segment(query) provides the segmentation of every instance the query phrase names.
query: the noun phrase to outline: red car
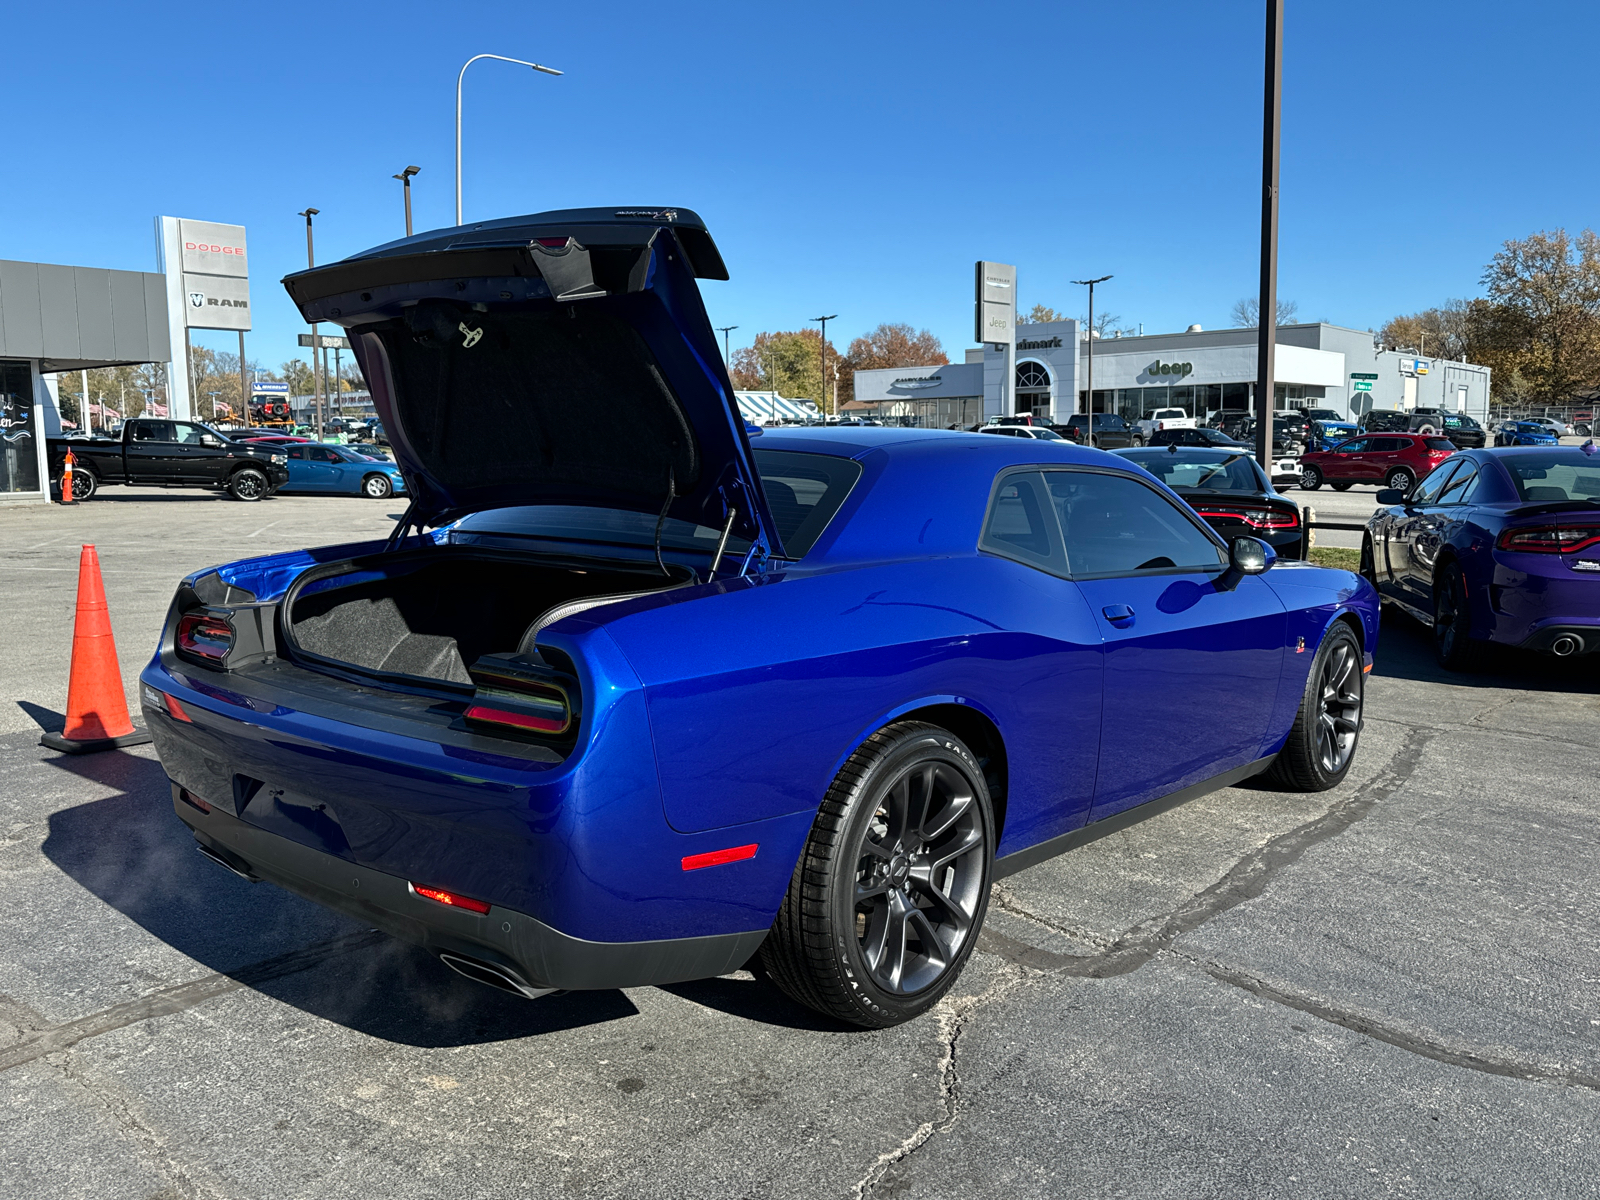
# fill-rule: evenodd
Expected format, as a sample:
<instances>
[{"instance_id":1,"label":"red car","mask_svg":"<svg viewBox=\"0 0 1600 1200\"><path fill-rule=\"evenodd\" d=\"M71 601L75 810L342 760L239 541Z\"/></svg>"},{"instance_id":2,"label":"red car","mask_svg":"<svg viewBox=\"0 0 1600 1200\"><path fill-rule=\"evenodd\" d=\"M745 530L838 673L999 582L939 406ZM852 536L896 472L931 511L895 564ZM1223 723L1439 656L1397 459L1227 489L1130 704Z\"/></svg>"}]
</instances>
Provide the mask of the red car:
<instances>
[{"instance_id":1,"label":"red car","mask_svg":"<svg viewBox=\"0 0 1600 1200\"><path fill-rule=\"evenodd\" d=\"M1405 492L1446 460L1457 449L1452 441L1442 436L1402 433L1384 433L1359 436L1340 443L1328 450L1307 452L1300 456L1300 488L1315 491L1326 482L1341 492L1358 483L1390 488Z\"/></svg>"}]
</instances>

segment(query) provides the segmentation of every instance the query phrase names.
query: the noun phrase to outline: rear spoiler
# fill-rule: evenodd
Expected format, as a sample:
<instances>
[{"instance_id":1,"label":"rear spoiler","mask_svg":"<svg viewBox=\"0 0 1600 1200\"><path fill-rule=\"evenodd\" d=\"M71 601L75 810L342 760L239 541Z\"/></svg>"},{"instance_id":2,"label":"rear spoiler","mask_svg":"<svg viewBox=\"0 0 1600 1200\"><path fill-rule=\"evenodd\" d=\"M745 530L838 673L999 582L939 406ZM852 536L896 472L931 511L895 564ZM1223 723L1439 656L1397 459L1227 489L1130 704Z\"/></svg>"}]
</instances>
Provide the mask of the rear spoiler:
<instances>
[{"instance_id":1,"label":"rear spoiler","mask_svg":"<svg viewBox=\"0 0 1600 1200\"><path fill-rule=\"evenodd\" d=\"M1552 501L1526 504L1509 510L1505 514L1507 518L1531 517L1573 513L1588 513L1600 518L1600 496L1594 499L1556 502Z\"/></svg>"}]
</instances>

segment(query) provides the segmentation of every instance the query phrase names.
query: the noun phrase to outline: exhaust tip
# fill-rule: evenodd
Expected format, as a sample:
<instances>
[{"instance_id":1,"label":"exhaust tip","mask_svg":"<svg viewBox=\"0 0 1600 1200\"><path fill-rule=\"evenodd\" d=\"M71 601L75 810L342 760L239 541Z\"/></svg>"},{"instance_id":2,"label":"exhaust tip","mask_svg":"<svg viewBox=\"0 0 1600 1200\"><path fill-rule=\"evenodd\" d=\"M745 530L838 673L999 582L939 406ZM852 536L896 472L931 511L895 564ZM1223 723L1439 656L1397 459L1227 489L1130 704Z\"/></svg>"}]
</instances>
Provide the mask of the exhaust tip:
<instances>
[{"instance_id":1,"label":"exhaust tip","mask_svg":"<svg viewBox=\"0 0 1600 1200\"><path fill-rule=\"evenodd\" d=\"M457 973L477 982L530 999L537 999L554 994L560 990L552 988L536 988L508 968L468 957L447 950L438 954L439 959Z\"/></svg>"},{"instance_id":2,"label":"exhaust tip","mask_svg":"<svg viewBox=\"0 0 1600 1200\"><path fill-rule=\"evenodd\" d=\"M1551 653L1558 657L1569 657L1583 650L1583 641L1572 634L1563 634L1555 639L1551 644L1550 649Z\"/></svg>"},{"instance_id":3,"label":"exhaust tip","mask_svg":"<svg viewBox=\"0 0 1600 1200\"><path fill-rule=\"evenodd\" d=\"M196 848L203 856L223 867L241 878L253 883L261 881L244 860L236 859L205 844L197 841Z\"/></svg>"}]
</instances>

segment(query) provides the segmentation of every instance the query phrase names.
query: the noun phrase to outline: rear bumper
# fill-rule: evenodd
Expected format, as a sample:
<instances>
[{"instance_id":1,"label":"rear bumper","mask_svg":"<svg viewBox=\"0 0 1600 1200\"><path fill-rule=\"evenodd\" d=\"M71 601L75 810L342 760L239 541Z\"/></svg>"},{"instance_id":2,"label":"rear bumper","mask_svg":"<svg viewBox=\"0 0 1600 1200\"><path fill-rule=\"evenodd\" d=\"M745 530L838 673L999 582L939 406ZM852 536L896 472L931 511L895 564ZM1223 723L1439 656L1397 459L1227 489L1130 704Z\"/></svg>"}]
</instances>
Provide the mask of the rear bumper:
<instances>
[{"instance_id":1,"label":"rear bumper","mask_svg":"<svg viewBox=\"0 0 1600 1200\"><path fill-rule=\"evenodd\" d=\"M177 783L172 785L175 814L192 829L198 842L237 873L271 883L436 953L489 964L521 981L532 992L546 989L591 990L663 984L716 976L740 968L760 946L768 930L662 940L626 942L594 942L570 936L526 914L495 904L483 915L418 897L405 879L359 865L265 831L214 807L207 813L187 801Z\"/></svg>"}]
</instances>

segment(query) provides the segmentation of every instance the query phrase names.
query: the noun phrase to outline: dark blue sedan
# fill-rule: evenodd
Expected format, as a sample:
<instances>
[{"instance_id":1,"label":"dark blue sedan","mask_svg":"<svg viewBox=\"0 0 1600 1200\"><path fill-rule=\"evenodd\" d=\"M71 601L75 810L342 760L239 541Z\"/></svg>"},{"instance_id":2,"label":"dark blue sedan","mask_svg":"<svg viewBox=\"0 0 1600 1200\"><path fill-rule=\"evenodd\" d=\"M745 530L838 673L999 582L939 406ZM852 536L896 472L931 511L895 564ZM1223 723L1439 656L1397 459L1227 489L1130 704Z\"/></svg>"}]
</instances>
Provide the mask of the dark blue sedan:
<instances>
[{"instance_id":1,"label":"dark blue sedan","mask_svg":"<svg viewBox=\"0 0 1600 1200\"><path fill-rule=\"evenodd\" d=\"M1583 445L1461 451L1406 493L1380 491L1377 501L1384 506L1370 520L1361 551L1361 570L1383 597L1432 627L1437 656L1448 669L1467 668L1484 642L1565 656L1600 652L1600 458L1592 441Z\"/></svg>"},{"instance_id":2,"label":"dark blue sedan","mask_svg":"<svg viewBox=\"0 0 1600 1200\"><path fill-rule=\"evenodd\" d=\"M289 478L278 490L282 492L301 492L358 495L371 499L384 499L394 494L405 494L405 483L400 471L392 462L371 457L345 446L314 443L285 445Z\"/></svg>"},{"instance_id":3,"label":"dark blue sedan","mask_svg":"<svg viewBox=\"0 0 1600 1200\"><path fill-rule=\"evenodd\" d=\"M1200 794L1264 772L1281 789L1319 791L1345 779L1360 739L1364 680L1378 636L1378 597L1358 574L1280 560L1260 540L1219 538L1172 490L1123 458L1062 442L886 428L745 431L696 280L727 275L705 225L684 208L553 212L417 236L287 280L303 316L346 328L413 494L390 539L248 559L185 578L142 684L146 714L181 817L205 855L246 879L265 879L425 946L458 972L521 995L666 983L727 973L759 956L770 979L794 999L859 1026L888 1026L925 1011L950 988L978 940L992 881Z\"/></svg>"}]
</instances>

